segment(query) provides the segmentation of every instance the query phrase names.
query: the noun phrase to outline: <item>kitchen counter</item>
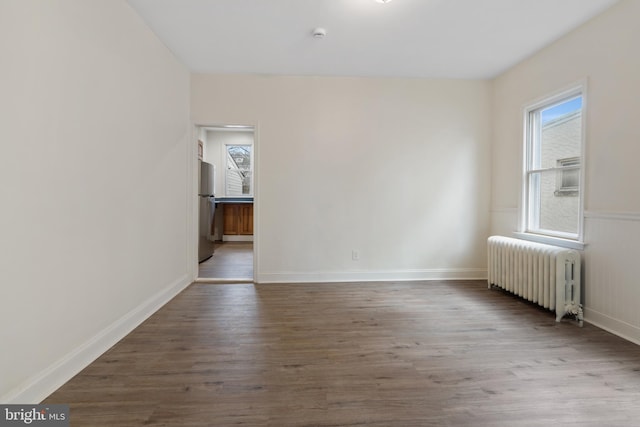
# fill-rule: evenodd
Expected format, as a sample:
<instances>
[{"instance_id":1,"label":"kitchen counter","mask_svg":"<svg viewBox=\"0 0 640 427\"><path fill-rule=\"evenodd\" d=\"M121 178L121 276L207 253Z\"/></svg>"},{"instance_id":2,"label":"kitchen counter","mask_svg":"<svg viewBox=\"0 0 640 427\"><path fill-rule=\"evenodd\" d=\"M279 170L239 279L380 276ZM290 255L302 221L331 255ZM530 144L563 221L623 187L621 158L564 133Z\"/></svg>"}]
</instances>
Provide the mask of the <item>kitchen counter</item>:
<instances>
[{"instance_id":1,"label":"kitchen counter","mask_svg":"<svg viewBox=\"0 0 640 427\"><path fill-rule=\"evenodd\" d=\"M221 198L216 197L215 199L215 203L218 204L232 204L230 203L237 204L250 203L254 203L253 197L219 197Z\"/></svg>"}]
</instances>

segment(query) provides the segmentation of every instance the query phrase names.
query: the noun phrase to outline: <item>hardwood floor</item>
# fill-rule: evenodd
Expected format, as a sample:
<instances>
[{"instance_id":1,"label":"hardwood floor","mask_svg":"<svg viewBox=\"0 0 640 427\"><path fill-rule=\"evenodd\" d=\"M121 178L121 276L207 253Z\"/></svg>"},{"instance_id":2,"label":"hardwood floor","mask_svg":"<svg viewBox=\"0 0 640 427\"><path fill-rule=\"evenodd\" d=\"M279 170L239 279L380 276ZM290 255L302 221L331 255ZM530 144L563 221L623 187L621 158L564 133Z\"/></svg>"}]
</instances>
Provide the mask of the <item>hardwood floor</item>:
<instances>
[{"instance_id":1,"label":"hardwood floor","mask_svg":"<svg viewBox=\"0 0 640 427\"><path fill-rule=\"evenodd\" d=\"M246 279L253 281L253 242L225 242L223 243L216 243L214 254L211 258L199 264L199 278L210 279Z\"/></svg>"},{"instance_id":2,"label":"hardwood floor","mask_svg":"<svg viewBox=\"0 0 640 427\"><path fill-rule=\"evenodd\" d=\"M46 403L70 403L72 426L461 426L546 426L550 425L637 426L640 419L640 347L590 325L580 328L570 319L556 325L553 314L498 290L488 290L484 281L432 282L402 283L239 285L193 284L124 339L47 399Z\"/></svg>"}]
</instances>

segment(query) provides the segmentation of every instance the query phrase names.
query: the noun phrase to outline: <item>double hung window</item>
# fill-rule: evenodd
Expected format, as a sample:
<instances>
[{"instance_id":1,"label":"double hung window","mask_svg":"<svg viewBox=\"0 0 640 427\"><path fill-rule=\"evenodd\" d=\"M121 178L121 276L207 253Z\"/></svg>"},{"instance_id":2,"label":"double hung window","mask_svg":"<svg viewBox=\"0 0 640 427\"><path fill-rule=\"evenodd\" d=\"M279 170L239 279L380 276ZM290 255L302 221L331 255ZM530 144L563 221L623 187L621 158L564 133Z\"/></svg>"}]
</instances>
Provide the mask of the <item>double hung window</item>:
<instances>
[{"instance_id":1,"label":"double hung window","mask_svg":"<svg viewBox=\"0 0 640 427\"><path fill-rule=\"evenodd\" d=\"M583 171L584 163L583 148L584 94L583 85L547 98L525 108L525 148L523 191L522 232L530 234L582 241L583 198Z\"/></svg>"},{"instance_id":2,"label":"double hung window","mask_svg":"<svg viewBox=\"0 0 640 427\"><path fill-rule=\"evenodd\" d=\"M225 145L226 157L225 196L253 196L253 150L251 145L243 144Z\"/></svg>"}]
</instances>

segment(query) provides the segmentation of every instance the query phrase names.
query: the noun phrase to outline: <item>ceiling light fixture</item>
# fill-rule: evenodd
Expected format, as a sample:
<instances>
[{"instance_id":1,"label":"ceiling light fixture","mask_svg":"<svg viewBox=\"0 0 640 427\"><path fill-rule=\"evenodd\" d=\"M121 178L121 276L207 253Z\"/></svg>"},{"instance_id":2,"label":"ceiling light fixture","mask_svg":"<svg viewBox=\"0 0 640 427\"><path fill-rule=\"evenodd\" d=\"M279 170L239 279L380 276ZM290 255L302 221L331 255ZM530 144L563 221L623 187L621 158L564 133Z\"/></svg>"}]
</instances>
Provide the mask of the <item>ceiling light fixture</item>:
<instances>
[{"instance_id":1,"label":"ceiling light fixture","mask_svg":"<svg viewBox=\"0 0 640 427\"><path fill-rule=\"evenodd\" d=\"M377 2L383 4L390 2L392 0L374 0Z\"/></svg>"},{"instance_id":2,"label":"ceiling light fixture","mask_svg":"<svg viewBox=\"0 0 640 427\"><path fill-rule=\"evenodd\" d=\"M314 38L322 38L326 36L326 31L324 28L318 27L313 30L312 34Z\"/></svg>"}]
</instances>

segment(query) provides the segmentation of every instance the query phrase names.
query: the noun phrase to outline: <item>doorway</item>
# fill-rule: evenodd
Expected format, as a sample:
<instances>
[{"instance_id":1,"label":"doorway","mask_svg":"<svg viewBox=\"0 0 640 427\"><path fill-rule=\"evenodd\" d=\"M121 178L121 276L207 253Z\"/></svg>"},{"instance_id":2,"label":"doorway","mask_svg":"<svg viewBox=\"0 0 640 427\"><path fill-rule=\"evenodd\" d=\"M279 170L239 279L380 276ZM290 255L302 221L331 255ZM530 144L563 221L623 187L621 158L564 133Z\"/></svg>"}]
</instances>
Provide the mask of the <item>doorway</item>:
<instances>
[{"instance_id":1,"label":"doorway","mask_svg":"<svg viewBox=\"0 0 640 427\"><path fill-rule=\"evenodd\" d=\"M255 274L254 219L255 182L254 177L256 159L255 150L256 133L254 126L244 125L211 125L207 126L196 126L199 164L208 164L214 171L214 188L215 208L210 227L205 231L214 247L213 254L198 264L197 281L202 282L253 282Z\"/></svg>"}]
</instances>

